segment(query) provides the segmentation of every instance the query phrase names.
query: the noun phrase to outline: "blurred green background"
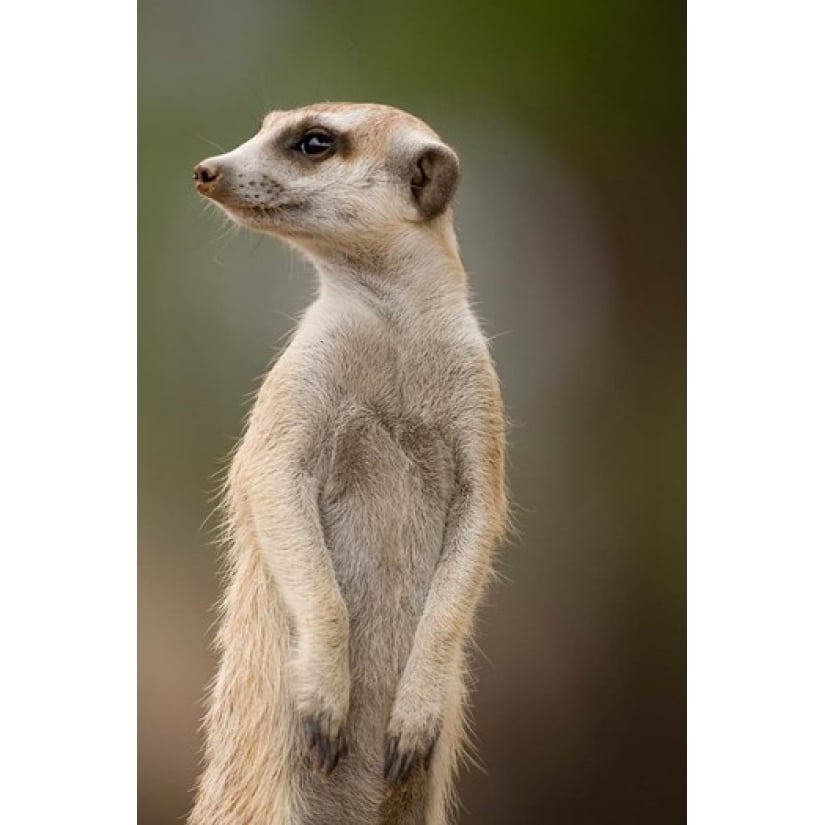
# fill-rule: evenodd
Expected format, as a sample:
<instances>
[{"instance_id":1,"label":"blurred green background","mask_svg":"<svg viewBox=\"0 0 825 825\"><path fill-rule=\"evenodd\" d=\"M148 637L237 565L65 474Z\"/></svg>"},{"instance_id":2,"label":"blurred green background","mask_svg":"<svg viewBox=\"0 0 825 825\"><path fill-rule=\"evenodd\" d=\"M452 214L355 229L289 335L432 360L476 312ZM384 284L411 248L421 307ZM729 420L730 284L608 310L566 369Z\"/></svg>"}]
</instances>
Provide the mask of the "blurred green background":
<instances>
[{"instance_id":1,"label":"blurred green background","mask_svg":"<svg viewBox=\"0 0 825 825\"><path fill-rule=\"evenodd\" d=\"M314 278L305 263L271 239L226 230L224 220L197 199L190 177L193 163L252 136L264 111L326 100L381 101L421 115L460 153L465 174L455 210L459 237L480 313L491 336L511 422L510 477L520 537L501 555L506 581L494 590L481 616L473 714L483 767L462 773L462 823L677 824L685 815L685 5L671 2L414 2L406 3L141 0L139 10L139 823L171 825L187 813L198 765L200 701L215 664L209 646L219 583L208 518L223 459L238 436L249 399L278 344L313 294Z\"/></svg>"}]
</instances>

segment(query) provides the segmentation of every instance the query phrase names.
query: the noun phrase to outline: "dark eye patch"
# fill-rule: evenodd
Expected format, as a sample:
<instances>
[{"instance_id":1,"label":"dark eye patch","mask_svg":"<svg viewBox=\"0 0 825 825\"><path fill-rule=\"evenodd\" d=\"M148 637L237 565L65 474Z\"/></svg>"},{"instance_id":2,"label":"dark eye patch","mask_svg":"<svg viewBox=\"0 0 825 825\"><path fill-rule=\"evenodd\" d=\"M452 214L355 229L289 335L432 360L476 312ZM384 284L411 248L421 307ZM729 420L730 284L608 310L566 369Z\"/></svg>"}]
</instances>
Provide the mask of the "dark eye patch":
<instances>
[{"instance_id":1,"label":"dark eye patch","mask_svg":"<svg viewBox=\"0 0 825 825\"><path fill-rule=\"evenodd\" d=\"M326 132L318 130L310 130L300 137L300 139L294 144L293 148L305 155L314 159L321 159L332 154L335 148L335 140L332 135Z\"/></svg>"}]
</instances>

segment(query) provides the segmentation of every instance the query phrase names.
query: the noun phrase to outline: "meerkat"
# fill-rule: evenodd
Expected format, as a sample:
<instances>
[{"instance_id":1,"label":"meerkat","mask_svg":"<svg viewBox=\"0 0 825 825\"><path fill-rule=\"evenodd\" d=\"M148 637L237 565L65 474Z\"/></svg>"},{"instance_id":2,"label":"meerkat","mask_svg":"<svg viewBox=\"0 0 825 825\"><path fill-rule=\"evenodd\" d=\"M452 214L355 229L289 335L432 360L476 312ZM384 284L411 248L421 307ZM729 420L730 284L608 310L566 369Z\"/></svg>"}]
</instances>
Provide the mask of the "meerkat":
<instances>
[{"instance_id":1,"label":"meerkat","mask_svg":"<svg viewBox=\"0 0 825 825\"><path fill-rule=\"evenodd\" d=\"M494 554L506 528L505 425L499 385L484 336L469 303L467 279L459 254L450 206L459 180L459 159L429 126L410 114L382 105L341 103L268 113L256 135L231 152L203 160L194 170L195 188L243 227L277 236L309 256L319 275L319 292L261 387L228 473L226 488L228 576L217 639L220 660L205 721L205 761L189 825L444 825L453 817L455 768L466 742L466 657L475 611L493 571Z\"/></svg>"}]
</instances>

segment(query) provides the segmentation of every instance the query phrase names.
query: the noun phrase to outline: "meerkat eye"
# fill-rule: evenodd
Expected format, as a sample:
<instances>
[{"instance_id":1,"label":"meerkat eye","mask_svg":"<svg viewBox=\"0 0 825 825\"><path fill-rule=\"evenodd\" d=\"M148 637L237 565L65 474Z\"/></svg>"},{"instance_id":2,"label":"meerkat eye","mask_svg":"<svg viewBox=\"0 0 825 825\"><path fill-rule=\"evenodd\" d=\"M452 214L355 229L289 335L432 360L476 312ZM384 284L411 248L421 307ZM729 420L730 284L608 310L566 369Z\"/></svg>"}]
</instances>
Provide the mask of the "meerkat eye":
<instances>
[{"instance_id":1,"label":"meerkat eye","mask_svg":"<svg viewBox=\"0 0 825 825\"><path fill-rule=\"evenodd\" d=\"M309 131L297 143L293 148L305 155L318 159L331 153L334 148L334 140L331 135L324 132L316 131Z\"/></svg>"}]
</instances>

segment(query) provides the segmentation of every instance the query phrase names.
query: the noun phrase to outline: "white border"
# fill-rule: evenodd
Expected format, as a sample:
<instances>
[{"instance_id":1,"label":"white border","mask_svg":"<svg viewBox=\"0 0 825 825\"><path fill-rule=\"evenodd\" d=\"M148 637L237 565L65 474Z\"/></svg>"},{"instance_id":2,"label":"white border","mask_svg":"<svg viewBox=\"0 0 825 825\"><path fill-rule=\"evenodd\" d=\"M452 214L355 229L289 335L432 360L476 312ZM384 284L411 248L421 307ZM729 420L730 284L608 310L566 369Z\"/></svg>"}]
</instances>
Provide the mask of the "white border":
<instances>
[{"instance_id":1,"label":"white border","mask_svg":"<svg viewBox=\"0 0 825 825\"><path fill-rule=\"evenodd\" d=\"M2 712L3 787L0 821L20 823L124 823L135 818L136 735L135 460L136 406L136 117L136 32L133 6L99 2L14 4L4 11L4 45L0 57L3 81L2 175L2 368L3 500L1 624L3 635Z\"/></svg>"},{"instance_id":2,"label":"white border","mask_svg":"<svg viewBox=\"0 0 825 825\"><path fill-rule=\"evenodd\" d=\"M809 823L825 821L823 738L824 673L823 478L825 474L823 379L825 375L825 261L823 257L825 178L823 7L813 3L692 2L689 7L689 270L688 315L689 510L688 763L689 821L697 823Z\"/></svg>"},{"instance_id":3,"label":"white border","mask_svg":"<svg viewBox=\"0 0 825 825\"><path fill-rule=\"evenodd\" d=\"M823 427L825 130L823 126L823 13L816 3L696 2L690 3L689 164L689 813L693 823L809 823L823 820L823 550ZM127 821L134 816L135 780L135 108L136 66L134 10L110 3L16 5L6 15L8 37L0 58L4 84L2 353L4 461L3 597L0 606L4 643L2 691L4 768L3 821L108 823Z\"/></svg>"}]
</instances>

